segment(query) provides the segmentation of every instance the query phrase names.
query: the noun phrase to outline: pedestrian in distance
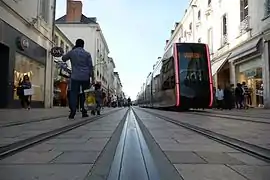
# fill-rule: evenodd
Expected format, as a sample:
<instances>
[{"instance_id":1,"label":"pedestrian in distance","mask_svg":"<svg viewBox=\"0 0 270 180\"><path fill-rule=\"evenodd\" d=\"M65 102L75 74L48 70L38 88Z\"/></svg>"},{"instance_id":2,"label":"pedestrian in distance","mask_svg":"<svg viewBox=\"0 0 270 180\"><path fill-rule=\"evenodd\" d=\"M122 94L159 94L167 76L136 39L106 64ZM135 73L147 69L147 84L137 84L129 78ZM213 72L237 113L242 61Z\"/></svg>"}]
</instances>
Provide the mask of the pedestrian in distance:
<instances>
[{"instance_id":1,"label":"pedestrian in distance","mask_svg":"<svg viewBox=\"0 0 270 180\"><path fill-rule=\"evenodd\" d=\"M71 110L69 115L69 119L74 119L74 118L76 114L76 107L78 99L79 98L77 98L80 92L80 87L82 87L82 92L90 87L90 78L93 79L93 67L91 55L90 53L84 50L84 41L81 39L77 39L75 45L73 49L62 56L62 60L65 62L69 60L71 61L71 65L72 69L70 80L70 106ZM88 117L87 111L83 106L82 113L82 117ZM83 92L81 99L84 104L85 100L85 96Z\"/></svg>"},{"instance_id":2,"label":"pedestrian in distance","mask_svg":"<svg viewBox=\"0 0 270 180\"><path fill-rule=\"evenodd\" d=\"M103 101L103 97L101 87L102 86L98 83L97 83L94 85L95 89L95 94L96 108L90 112L92 113L90 114L95 115L97 112L97 115L100 115L101 107L101 105Z\"/></svg>"}]
</instances>

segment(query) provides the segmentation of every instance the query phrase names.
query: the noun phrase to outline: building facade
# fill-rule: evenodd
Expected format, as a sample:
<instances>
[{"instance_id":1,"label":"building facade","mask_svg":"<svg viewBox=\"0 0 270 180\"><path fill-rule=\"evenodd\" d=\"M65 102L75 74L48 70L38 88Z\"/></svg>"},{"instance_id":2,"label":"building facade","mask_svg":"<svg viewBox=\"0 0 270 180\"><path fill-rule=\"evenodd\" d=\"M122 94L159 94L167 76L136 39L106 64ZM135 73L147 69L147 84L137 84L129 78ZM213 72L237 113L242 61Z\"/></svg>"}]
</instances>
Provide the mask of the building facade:
<instances>
[{"instance_id":1,"label":"building facade","mask_svg":"<svg viewBox=\"0 0 270 180\"><path fill-rule=\"evenodd\" d=\"M82 14L82 6L83 6L81 1L75 1L67 0L67 10L65 15L56 20L56 24L67 37L74 43L79 37L85 41L85 49L91 53L93 61L94 66L95 78L96 81L101 82L103 90L108 91L109 81L110 77L108 71L109 57L108 59L109 49L107 43L100 27L97 21L97 18L93 17L87 17Z\"/></svg>"},{"instance_id":2,"label":"building facade","mask_svg":"<svg viewBox=\"0 0 270 180\"><path fill-rule=\"evenodd\" d=\"M1 62L0 67L2 87L0 91L1 100L0 105L1 108L15 108L20 107L19 99L16 92L18 84L24 75L29 75L34 91L32 98L32 107L52 107L53 82L52 71L52 58L50 54L50 51L53 46L52 40L55 11L55 0L41 0L28 2L22 1L1 0L0 3L0 40Z\"/></svg>"},{"instance_id":3,"label":"building facade","mask_svg":"<svg viewBox=\"0 0 270 180\"><path fill-rule=\"evenodd\" d=\"M257 107L259 106L270 107L270 95L269 72L269 49L270 11L270 0L228 0L224 1L198 0L191 0L184 16L180 22L176 24L176 28L171 31L171 39L167 40L165 50L171 43L180 42L197 42L208 43L211 55L212 73L215 86L219 85L224 87L230 84L236 85L238 83L246 82L252 93L252 106ZM259 8L263 11L258 11Z\"/></svg>"},{"instance_id":4,"label":"building facade","mask_svg":"<svg viewBox=\"0 0 270 180\"><path fill-rule=\"evenodd\" d=\"M63 69L65 68L61 68L62 63L61 57L53 57L54 61L53 66L54 88L53 101L54 106L66 106L67 104L67 93L68 83L67 78L69 78L69 74ZM53 39L54 45L54 47L60 47L64 50L64 54L71 50L74 46L74 45L60 29L56 26L55 26ZM71 62L67 60L66 64L68 69L71 70Z\"/></svg>"},{"instance_id":5,"label":"building facade","mask_svg":"<svg viewBox=\"0 0 270 180\"><path fill-rule=\"evenodd\" d=\"M108 69L108 96L112 96L110 95L114 94L115 90L114 82L115 78L114 74L114 70L116 66L115 65L113 58L109 57L108 62L108 67L107 65Z\"/></svg>"},{"instance_id":6,"label":"building facade","mask_svg":"<svg viewBox=\"0 0 270 180\"><path fill-rule=\"evenodd\" d=\"M120 98L120 96L121 98L123 93L122 89L122 85L119 74L118 72L114 72L114 87L115 91L114 95L115 95Z\"/></svg>"}]
</instances>

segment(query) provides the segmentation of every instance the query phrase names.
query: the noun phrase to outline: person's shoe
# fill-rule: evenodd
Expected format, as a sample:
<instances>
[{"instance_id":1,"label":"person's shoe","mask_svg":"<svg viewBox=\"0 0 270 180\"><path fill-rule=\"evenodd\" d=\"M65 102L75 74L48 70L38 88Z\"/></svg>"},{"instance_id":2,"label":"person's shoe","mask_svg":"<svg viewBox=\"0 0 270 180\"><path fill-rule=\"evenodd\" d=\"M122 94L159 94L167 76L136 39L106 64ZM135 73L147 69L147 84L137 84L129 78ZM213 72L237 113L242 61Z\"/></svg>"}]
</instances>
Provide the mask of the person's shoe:
<instances>
[{"instance_id":1,"label":"person's shoe","mask_svg":"<svg viewBox=\"0 0 270 180\"><path fill-rule=\"evenodd\" d=\"M86 113L84 114L82 114L82 118L85 118L90 116Z\"/></svg>"},{"instance_id":2,"label":"person's shoe","mask_svg":"<svg viewBox=\"0 0 270 180\"><path fill-rule=\"evenodd\" d=\"M75 113L70 112L69 116L68 117L69 120L74 120L75 114Z\"/></svg>"}]
</instances>

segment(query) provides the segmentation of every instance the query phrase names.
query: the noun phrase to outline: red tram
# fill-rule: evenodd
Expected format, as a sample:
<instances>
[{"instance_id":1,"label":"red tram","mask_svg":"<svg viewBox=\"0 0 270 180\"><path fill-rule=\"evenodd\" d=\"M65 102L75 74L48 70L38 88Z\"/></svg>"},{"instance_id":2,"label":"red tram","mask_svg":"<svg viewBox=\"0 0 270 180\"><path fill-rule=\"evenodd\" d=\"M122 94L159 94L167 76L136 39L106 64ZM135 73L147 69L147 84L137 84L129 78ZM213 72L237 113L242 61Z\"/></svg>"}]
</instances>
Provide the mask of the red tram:
<instances>
[{"instance_id":1,"label":"red tram","mask_svg":"<svg viewBox=\"0 0 270 180\"><path fill-rule=\"evenodd\" d=\"M192 108L211 108L213 103L213 84L211 70L211 64L210 60L209 49L206 44L196 43L175 43L166 51L162 59L158 62L153 71L148 76L143 88L138 97L137 101L138 105L142 107L165 108L175 108L185 110Z\"/></svg>"}]
</instances>

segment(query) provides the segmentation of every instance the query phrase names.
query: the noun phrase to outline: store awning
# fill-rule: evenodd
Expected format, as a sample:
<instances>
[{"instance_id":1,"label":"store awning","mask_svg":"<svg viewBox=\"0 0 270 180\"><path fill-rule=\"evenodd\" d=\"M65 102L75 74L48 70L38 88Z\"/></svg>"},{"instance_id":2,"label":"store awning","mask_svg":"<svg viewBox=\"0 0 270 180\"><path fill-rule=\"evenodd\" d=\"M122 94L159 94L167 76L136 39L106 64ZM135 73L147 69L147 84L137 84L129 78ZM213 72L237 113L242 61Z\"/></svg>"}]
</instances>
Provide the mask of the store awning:
<instances>
[{"instance_id":1,"label":"store awning","mask_svg":"<svg viewBox=\"0 0 270 180\"><path fill-rule=\"evenodd\" d=\"M258 37L259 38L256 38L242 45L238 48L236 50L232 51L232 54L229 59L229 62L232 62L238 59L240 59L250 54L255 53L259 53L259 46L260 48L259 44L261 43L262 38Z\"/></svg>"},{"instance_id":2,"label":"store awning","mask_svg":"<svg viewBox=\"0 0 270 180\"><path fill-rule=\"evenodd\" d=\"M224 65L228 60L231 54L231 52L229 55L222 59L215 61L211 66L212 72L212 76L214 76Z\"/></svg>"}]
</instances>

